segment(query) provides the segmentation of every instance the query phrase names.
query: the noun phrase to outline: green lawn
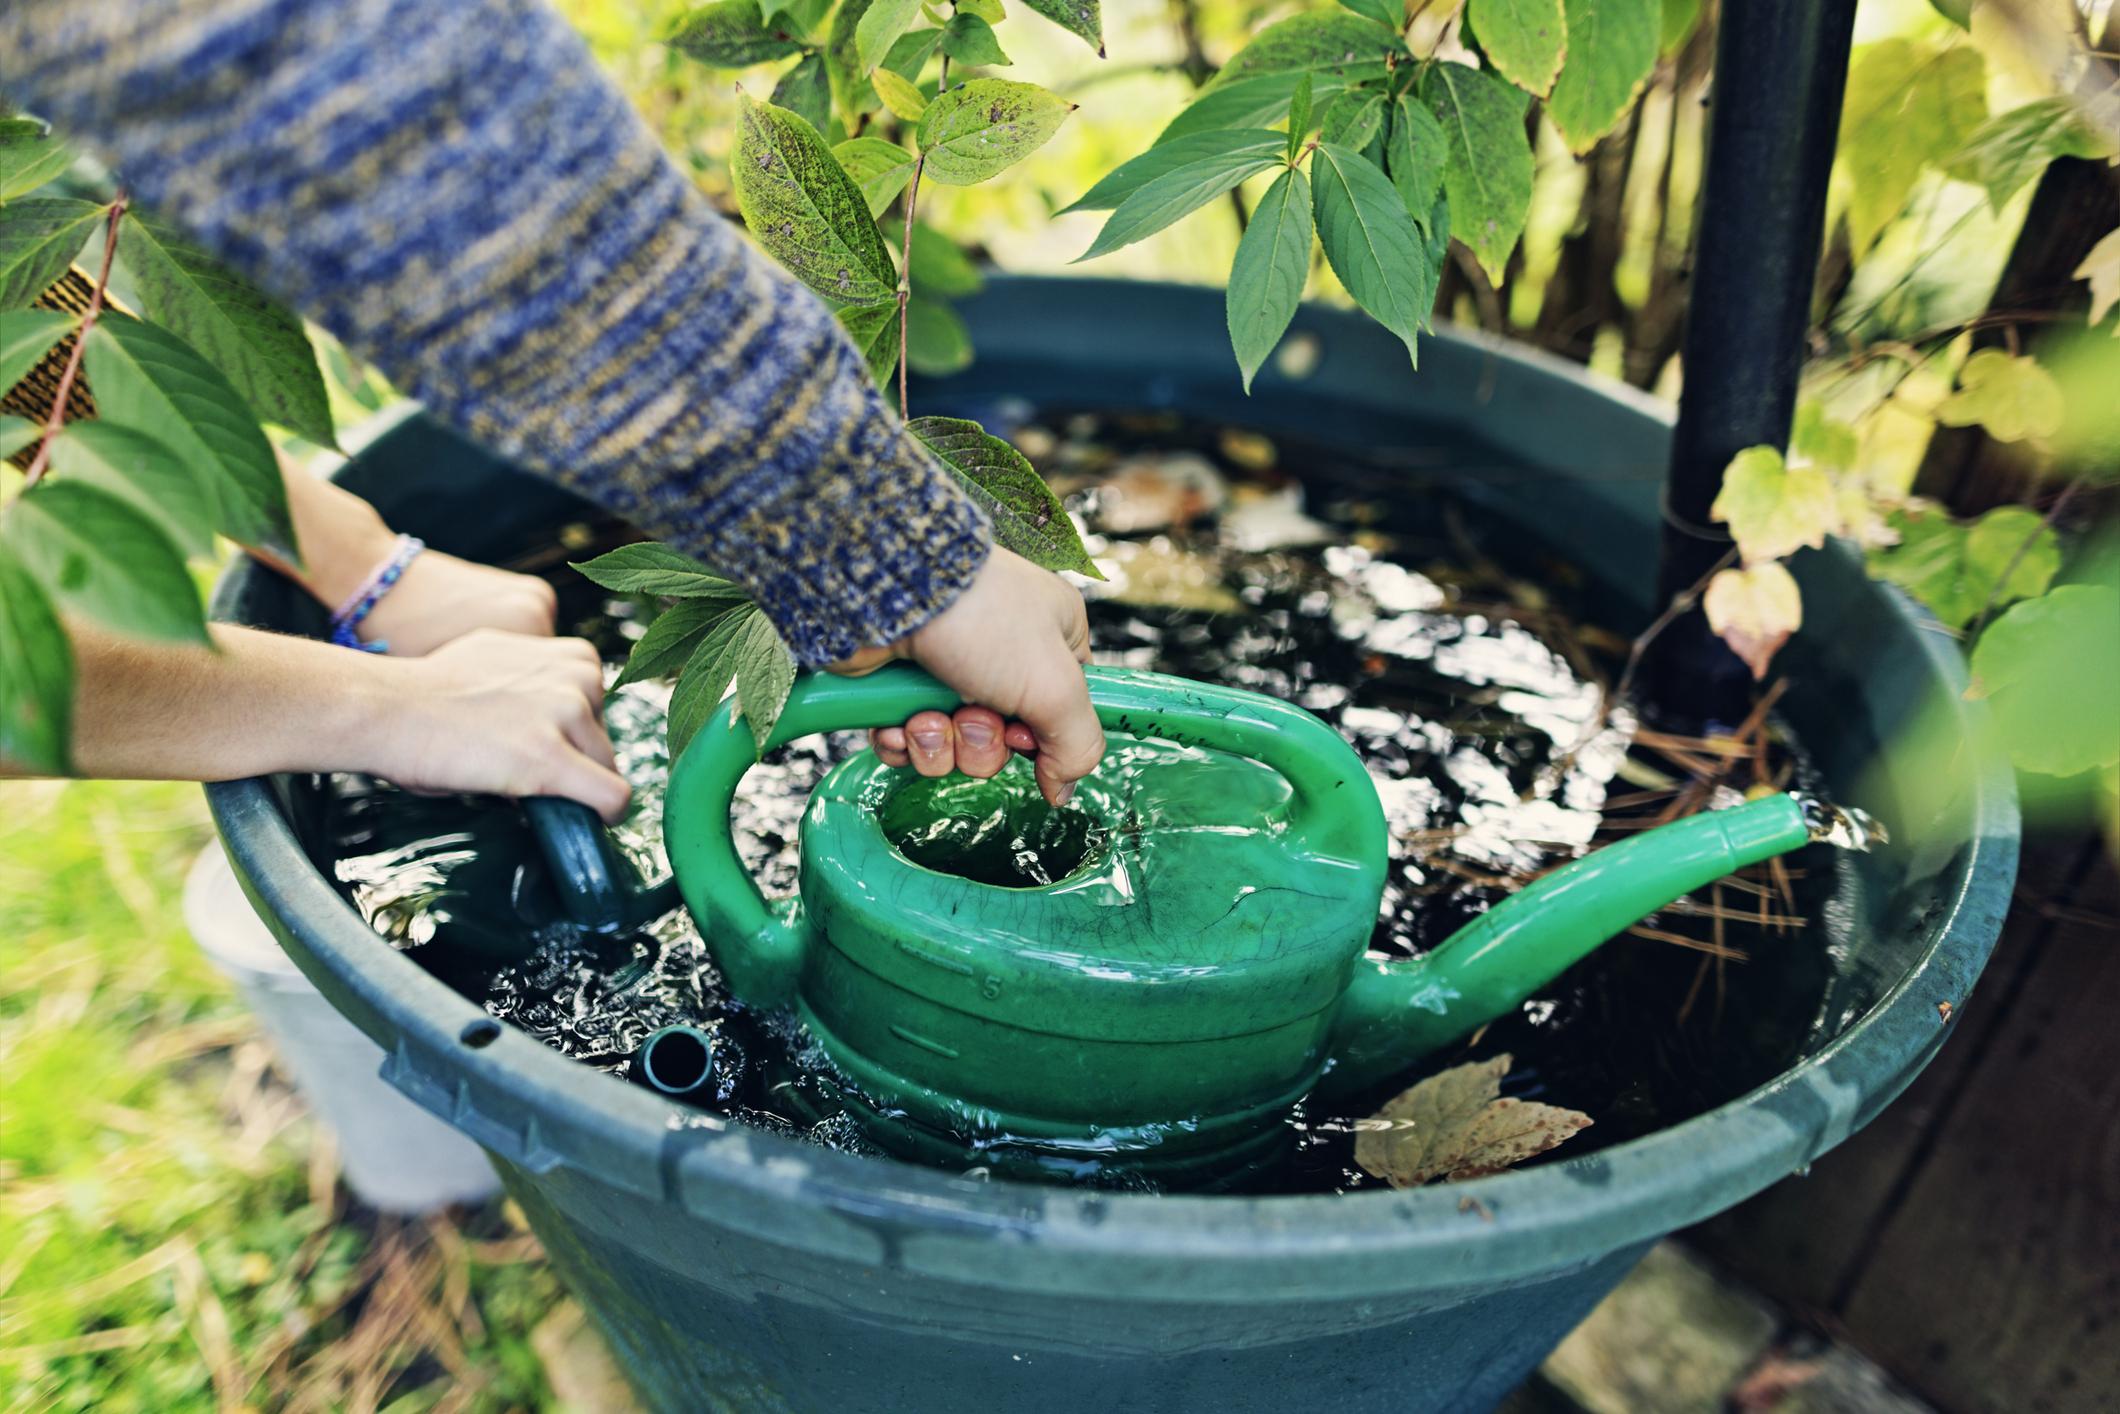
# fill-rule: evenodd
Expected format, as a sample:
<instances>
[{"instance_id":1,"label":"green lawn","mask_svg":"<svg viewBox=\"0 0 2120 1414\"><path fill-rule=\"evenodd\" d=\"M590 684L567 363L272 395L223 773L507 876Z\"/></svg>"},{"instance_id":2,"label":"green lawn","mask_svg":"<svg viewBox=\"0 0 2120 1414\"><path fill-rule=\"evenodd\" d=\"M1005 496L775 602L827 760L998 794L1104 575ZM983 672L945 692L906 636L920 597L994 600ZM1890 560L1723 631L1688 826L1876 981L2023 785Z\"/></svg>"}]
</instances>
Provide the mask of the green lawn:
<instances>
[{"instance_id":1,"label":"green lawn","mask_svg":"<svg viewBox=\"0 0 2120 1414\"><path fill-rule=\"evenodd\" d=\"M531 1239L501 1204L446 1220L406 1224L352 1207L337 1183L329 1145L282 1082L242 1003L187 939L178 910L183 871L210 833L201 793L193 786L0 783L0 1408L176 1411L226 1409L410 1410L545 1407L552 1403L538 1351L561 1339L558 1289Z\"/></svg>"}]
</instances>

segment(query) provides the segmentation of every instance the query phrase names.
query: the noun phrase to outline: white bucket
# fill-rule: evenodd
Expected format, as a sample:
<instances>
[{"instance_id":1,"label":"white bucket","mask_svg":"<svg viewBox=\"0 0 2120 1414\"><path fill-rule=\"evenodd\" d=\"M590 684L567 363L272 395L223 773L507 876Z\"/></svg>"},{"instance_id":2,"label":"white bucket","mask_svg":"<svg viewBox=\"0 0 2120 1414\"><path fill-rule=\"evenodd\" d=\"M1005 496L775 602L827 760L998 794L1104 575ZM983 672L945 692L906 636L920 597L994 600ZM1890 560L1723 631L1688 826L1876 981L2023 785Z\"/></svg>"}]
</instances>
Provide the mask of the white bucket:
<instances>
[{"instance_id":1,"label":"white bucket","mask_svg":"<svg viewBox=\"0 0 2120 1414\"><path fill-rule=\"evenodd\" d=\"M481 1201L499 1190L499 1181L485 1154L477 1145L400 1094L379 1077L384 1052L331 1006L288 957L254 911L217 840L198 857L188 874L182 908L187 927L210 961L239 986L299 1093L337 1137L344 1180L357 1198L374 1209L397 1214L422 1214L456 1203Z\"/></svg>"}]
</instances>

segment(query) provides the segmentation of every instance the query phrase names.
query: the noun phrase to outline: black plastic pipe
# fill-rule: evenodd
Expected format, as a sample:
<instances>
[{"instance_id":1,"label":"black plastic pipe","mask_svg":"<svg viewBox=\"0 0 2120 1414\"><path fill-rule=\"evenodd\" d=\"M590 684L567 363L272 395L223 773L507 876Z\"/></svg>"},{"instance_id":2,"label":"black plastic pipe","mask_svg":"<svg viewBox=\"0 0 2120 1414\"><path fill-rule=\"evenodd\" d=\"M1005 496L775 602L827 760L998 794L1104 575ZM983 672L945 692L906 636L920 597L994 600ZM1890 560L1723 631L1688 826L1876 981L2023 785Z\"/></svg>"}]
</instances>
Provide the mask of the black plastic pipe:
<instances>
[{"instance_id":1,"label":"black plastic pipe","mask_svg":"<svg viewBox=\"0 0 2120 1414\"><path fill-rule=\"evenodd\" d=\"M1758 443L1785 447L1794 411L1823 233L1824 214L1846 80L1857 0L1725 0L1720 9L1706 156L1682 352L1683 387L1667 476L1658 604L1691 590L1731 549L1727 533L1708 519L1725 468L1736 452ZM1697 724L1740 719L1749 697L1750 672L1710 631L1697 608L1675 621L1645 656L1650 705L1663 717Z\"/></svg>"}]
</instances>

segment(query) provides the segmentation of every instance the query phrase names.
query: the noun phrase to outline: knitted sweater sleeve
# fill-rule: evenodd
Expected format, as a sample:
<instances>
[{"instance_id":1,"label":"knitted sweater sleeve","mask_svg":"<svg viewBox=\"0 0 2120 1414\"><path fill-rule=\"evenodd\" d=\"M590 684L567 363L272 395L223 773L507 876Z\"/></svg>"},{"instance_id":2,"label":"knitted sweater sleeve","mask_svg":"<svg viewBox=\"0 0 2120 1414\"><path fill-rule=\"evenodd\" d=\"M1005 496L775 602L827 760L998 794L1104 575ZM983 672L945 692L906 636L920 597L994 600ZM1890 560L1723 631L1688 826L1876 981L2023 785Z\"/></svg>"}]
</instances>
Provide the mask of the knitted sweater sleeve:
<instances>
[{"instance_id":1,"label":"knitted sweater sleeve","mask_svg":"<svg viewBox=\"0 0 2120 1414\"><path fill-rule=\"evenodd\" d=\"M902 637L941 610L968 584L988 554L989 526L961 489L895 421L830 312L723 222L673 164L564 22L539 0L17 0L0 7L0 92L108 157L136 197L334 334L430 409L493 449L637 522L746 585L808 666Z\"/></svg>"}]
</instances>

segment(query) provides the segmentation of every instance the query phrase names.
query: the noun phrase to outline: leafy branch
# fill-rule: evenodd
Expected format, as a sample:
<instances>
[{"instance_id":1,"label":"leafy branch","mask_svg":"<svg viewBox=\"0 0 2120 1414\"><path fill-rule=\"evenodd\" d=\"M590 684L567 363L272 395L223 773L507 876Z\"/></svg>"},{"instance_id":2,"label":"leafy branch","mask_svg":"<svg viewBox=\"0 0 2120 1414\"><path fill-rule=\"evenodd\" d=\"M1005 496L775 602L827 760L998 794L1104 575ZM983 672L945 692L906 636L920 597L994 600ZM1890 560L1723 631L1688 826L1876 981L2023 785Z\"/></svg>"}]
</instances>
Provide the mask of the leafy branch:
<instances>
[{"instance_id":1,"label":"leafy branch","mask_svg":"<svg viewBox=\"0 0 2120 1414\"><path fill-rule=\"evenodd\" d=\"M22 492L26 493L36 486L48 468L51 452L65 419L65 410L77 379L88 340L103 309L118 240L119 224L127 207L127 197L121 190L108 208L103 256L86 309L77 330L74 343L58 384L36 453L25 472Z\"/></svg>"}]
</instances>

